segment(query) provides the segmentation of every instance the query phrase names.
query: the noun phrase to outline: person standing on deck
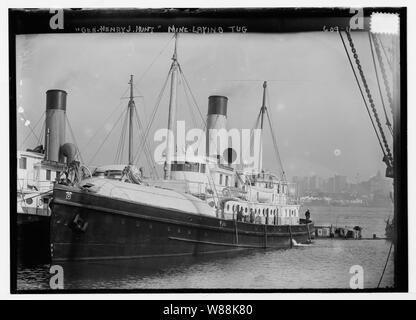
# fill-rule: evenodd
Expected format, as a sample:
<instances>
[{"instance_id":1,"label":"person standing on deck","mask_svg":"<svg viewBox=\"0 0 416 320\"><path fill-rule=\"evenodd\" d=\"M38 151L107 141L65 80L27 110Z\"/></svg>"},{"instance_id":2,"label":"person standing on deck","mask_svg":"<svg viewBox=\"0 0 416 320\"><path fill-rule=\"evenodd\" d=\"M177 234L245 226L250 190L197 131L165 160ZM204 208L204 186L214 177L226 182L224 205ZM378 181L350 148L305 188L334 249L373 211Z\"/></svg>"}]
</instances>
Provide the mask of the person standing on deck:
<instances>
[{"instance_id":1,"label":"person standing on deck","mask_svg":"<svg viewBox=\"0 0 416 320\"><path fill-rule=\"evenodd\" d=\"M255 221L255 214L253 208L250 208L250 223L254 223Z\"/></svg>"},{"instance_id":2,"label":"person standing on deck","mask_svg":"<svg viewBox=\"0 0 416 320\"><path fill-rule=\"evenodd\" d=\"M240 207L237 213L237 221L242 221L243 219L243 209L244 208Z\"/></svg>"},{"instance_id":3,"label":"person standing on deck","mask_svg":"<svg viewBox=\"0 0 416 320\"><path fill-rule=\"evenodd\" d=\"M310 217L310 212L308 207L305 213L305 217L306 223L307 223L311 222Z\"/></svg>"}]
</instances>

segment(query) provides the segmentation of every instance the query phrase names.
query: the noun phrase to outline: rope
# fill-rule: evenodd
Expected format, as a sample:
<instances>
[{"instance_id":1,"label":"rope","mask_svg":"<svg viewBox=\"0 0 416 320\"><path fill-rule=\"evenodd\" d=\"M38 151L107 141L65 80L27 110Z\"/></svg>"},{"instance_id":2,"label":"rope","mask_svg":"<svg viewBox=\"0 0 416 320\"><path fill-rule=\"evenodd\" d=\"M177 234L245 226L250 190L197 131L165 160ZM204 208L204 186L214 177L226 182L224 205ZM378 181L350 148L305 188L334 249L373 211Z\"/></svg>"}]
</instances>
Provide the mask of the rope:
<instances>
[{"instance_id":1,"label":"rope","mask_svg":"<svg viewBox=\"0 0 416 320\"><path fill-rule=\"evenodd\" d=\"M358 58L358 55L351 37L351 34L346 30L346 34L350 44L351 50L355 59L356 64L360 74L361 78L363 84L374 115L379 131L381 137L388 157L382 160L385 161L387 166L390 167L393 162L393 157L383 130L373 99L369 88L360 62Z\"/></svg>"},{"instance_id":2,"label":"rope","mask_svg":"<svg viewBox=\"0 0 416 320\"><path fill-rule=\"evenodd\" d=\"M30 128L30 125L29 125L29 129L30 129L32 130L26 135L26 136L23 141L20 145L19 149L21 149L27 140L31 135L33 131L34 129L35 130L37 126L40 122L40 121L43 117L45 113L42 113L40 117L36 123L33 129L33 130ZM36 134L35 137L37 138ZM38 141L40 141L39 139Z\"/></svg>"},{"instance_id":3,"label":"rope","mask_svg":"<svg viewBox=\"0 0 416 320\"><path fill-rule=\"evenodd\" d=\"M390 121L388 117L384 101L383 96L381 89L380 82L376 65L373 48L372 44L373 44L371 33L369 31L368 35L370 44L371 53L374 67L377 81L378 88L381 100L384 113L386 121L386 125L388 128L391 134L392 135L393 135L392 126Z\"/></svg>"},{"instance_id":4,"label":"rope","mask_svg":"<svg viewBox=\"0 0 416 320\"><path fill-rule=\"evenodd\" d=\"M123 113L121 113L119 117L116 122L115 122L110 130L101 144L93 156L88 163L90 164L95 158L98 153L101 149L114 129L116 125L120 120L124 114L124 112L128 112L127 111L126 109Z\"/></svg>"},{"instance_id":5,"label":"rope","mask_svg":"<svg viewBox=\"0 0 416 320\"><path fill-rule=\"evenodd\" d=\"M122 130L120 136L116 151L115 157L114 159L114 163L121 163L124 149L124 144L126 132L126 130ZM122 128L126 128L126 124L128 119L128 113L127 111L122 125Z\"/></svg>"},{"instance_id":6,"label":"rope","mask_svg":"<svg viewBox=\"0 0 416 320\"><path fill-rule=\"evenodd\" d=\"M380 38L378 42L377 39L374 35L374 43L376 52L379 62L380 68L382 75L386 91L387 96L389 103L390 109L393 115L394 115L393 108L393 101L387 77L386 70L385 70L380 50L379 45L378 47L379 41L381 44ZM388 59L386 55L386 59L388 62ZM391 69L391 64L390 67Z\"/></svg>"},{"instance_id":7,"label":"rope","mask_svg":"<svg viewBox=\"0 0 416 320\"><path fill-rule=\"evenodd\" d=\"M106 123L115 113L120 107L124 101L120 100L119 104L116 106L105 120L104 123ZM99 132L103 127L101 125L96 131L87 142L84 147L85 150L97 135ZM129 89L128 87L121 96L123 97L127 92Z\"/></svg>"},{"instance_id":8,"label":"rope","mask_svg":"<svg viewBox=\"0 0 416 320\"><path fill-rule=\"evenodd\" d=\"M185 87L184 86L184 91L187 103L187 106L189 110L192 119L192 123L194 127L197 127L197 122L192 108L188 94ZM185 80L182 73L180 73L180 76L183 82L185 82Z\"/></svg>"},{"instance_id":9,"label":"rope","mask_svg":"<svg viewBox=\"0 0 416 320\"><path fill-rule=\"evenodd\" d=\"M254 129L257 129L260 121L261 111L261 109L256 119L253 126L252 125L253 130L251 130L250 135L250 154L252 149L254 152L254 139L253 137L254 133ZM244 162L242 165L243 170L245 167Z\"/></svg>"},{"instance_id":10,"label":"rope","mask_svg":"<svg viewBox=\"0 0 416 320\"><path fill-rule=\"evenodd\" d=\"M154 162L153 163L150 154L151 156L151 151L150 147L147 142L146 140L145 143L145 151L146 159L150 168L155 176L157 177L155 178L159 178ZM136 117L136 123L137 123L141 140L143 141L142 128L142 124L138 115L137 111L137 109L135 113Z\"/></svg>"},{"instance_id":11,"label":"rope","mask_svg":"<svg viewBox=\"0 0 416 320\"><path fill-rule=\"evenodd\" d=\"M163 86L161 92L160 92L154 109L145 131L144 138L134 157L134 162L137 163L140 158L144 144L150 131L150 129L152 125L155 118L155 116L160 105L160 103L167 85L169 77L172 71L172 69L170 69L166 78Z\"/></svg>"},{"instance_id":12,"label":"rope","mask_svg":"<svg viewBox=\"0 0 416 320\"><path fill-rule=\"evenodd\" d=\"M179 70L190 93L196 107L198 111L204 125L204 130L206 127L206 122L204 117L196 101L196 100L195 96L194 96L189 84L183 72L181 67L178 62L178 64Z\"/></svg>"},{"instance_id":13,"label":"rope","mask_svg":"<svg viewBox=\"0 0 416 320\"><path fill-rule=\"evenodd\" d=\"M83 163L85 163L82 157L80 150L79 150L77 142L70 123L68 118L65 114L65 118L69 128L70 132L71 135L78 153L81 161Z\"/></svg>"},{"instance_id":14,"label":"rope","mask_svg":"<svg viewBox=\"0 0 416 320\"><path fill-rule=\"evenodd\" d=\"M368 114L375 133L380 146L384 157L386 157L386 153L384 149L383 145L380 139L378 132L376 128L368 106L365 98L359 81L357 75L350 57L344 40L342 36L341 31L339 31L339 34L341 39L348 59L353 73L363 101Z\"/></svg>"},{"instance_id":15,"label":"rope","mask_svg":"<svg viewBox=\"0 0 416 320\"><path fill-rule=\"evenodd\" d=\"M388 56L384 46L382 42L380 37L378 37L378 39L382 48L384 54L386 58L386 60L389 66L391 71L392 71L393 67L392 69L392 65L391 62Z\"/></svg>"},{"instance_id":16,"label":"rope","mask_svg":"<svg viewBox=\"0 0 416 320\"><path fill-rule=\"evenodd\" d=\"M390 256L393 245L393 241L392 240L390 247L387 257L382 273L380 279L377 286L378 289L380 285L382 280L385 273L385 272Z\"/></svg>"},{"instance_id":17,"label":"rope","mask_svg":"<svg viewBox=\"0 0 416 320\"><path fill-rule=\"evenodd\" d=\"M161 55L165 50L173 39L174 39L176 35L177 34L173 35L171 39L169 39L165 45L159 53L154 59L149 66L143 73L140 77L137 83L141 83L140 82L151 68L156 61Z\"/></svg>"},{"instance_id":18,"label":"rope","mask_svg":"<svg viewBox=\"0 0 416 320\"><path fill-rule=\"evenodd\" d=\"M273 130L273 126L269 115L268 109L266 107L266 113L270 128L273 142L276 156L278 161L281 168L282 174L282 180L285 181L286 181L285 170L284 172L283 164L281 160L275 135Z\"/></svg>"}]
</instances>

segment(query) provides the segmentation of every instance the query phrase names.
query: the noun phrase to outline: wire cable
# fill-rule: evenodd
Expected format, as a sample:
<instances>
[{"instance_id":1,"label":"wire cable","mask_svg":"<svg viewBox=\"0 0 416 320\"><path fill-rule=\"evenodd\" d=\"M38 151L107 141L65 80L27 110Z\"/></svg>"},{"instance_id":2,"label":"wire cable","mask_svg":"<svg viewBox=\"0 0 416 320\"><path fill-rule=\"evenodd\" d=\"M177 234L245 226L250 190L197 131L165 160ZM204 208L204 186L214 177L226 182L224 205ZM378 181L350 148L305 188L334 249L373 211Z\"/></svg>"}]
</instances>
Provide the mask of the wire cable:
<instances>
[{"instance_id":1,"label":"wire cable","mask_svg":"<svg viewBox=\"0 0 416 320\"><path fill-rule=\"evenodd\" d=\"M96 156L103 146L105 142L106 142L109 137L120 120L124 114L126 111L127 113L127 108L125 111L121 113L116 122L115 122L110 130L101 144L93 156L89 161L88 164L91 164L93 160L94 160Z\"/></svg>"},{"instance_id":2,"label":"wire cable","mask_svg":"<svg viewBox=\"0 0 416 320\"><path fill-rule=\"evenodd\" d=\"M348 59L353 73L363 101L368 114L375 133L381 149L384 156L386 157L386 153L385 151L382 143L372 117L364 95L358 78L351 59L347 48L344 40L342 36L341 31L339 31L339 34L343 44L344 49Z\"/></svg>"},{"instance_id":3,"label":"wire cable","mask_svg":"<svg viewBox=\"0 0 416 320\"><path fill-rule=\"evenodd\" d=\"M381 100L384 113L386 122L386 126L387 126L391 134L392 135L393 135L391 122L390 121L388 117L384 101L383 96L381 89L379 77L374 54L373 47L373 43L370 31L368 34L371 52L373 64L374 66L376 76L377 84Z\"/></svg>"},{"instance_id":4,"label":"wire cable","mask_svg":"<svg viewBox=\"0 0 416 320\"><path fill-rule=\"evenodd\" d=\"M392 240L390 247L387 257L382 273L378 283L377 287L378 289L380 285L385 273L391 253L391 251L393 246L393 242Z\"/></svg>"}]
</instances>

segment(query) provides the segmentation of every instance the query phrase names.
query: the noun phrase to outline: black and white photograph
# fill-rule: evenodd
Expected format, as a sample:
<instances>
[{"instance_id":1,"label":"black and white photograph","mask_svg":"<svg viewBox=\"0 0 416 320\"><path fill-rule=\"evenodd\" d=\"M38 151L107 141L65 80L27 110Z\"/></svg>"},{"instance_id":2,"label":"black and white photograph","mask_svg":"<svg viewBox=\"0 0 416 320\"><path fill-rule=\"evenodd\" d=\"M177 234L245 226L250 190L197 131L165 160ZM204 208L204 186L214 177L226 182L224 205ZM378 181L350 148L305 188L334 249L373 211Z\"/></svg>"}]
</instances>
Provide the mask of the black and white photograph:
<instances>
[{"instance_id":1,"label":"black and white photograph","mask_svg":"<svg viewBox=\"0 0 416 320\"><path fill-rule=\"evenodd\" d=\"M408 291L407 222L407 149L406 7L271 8L142 9L116 8L9 9L10 117L10 209L11 291L15 293L118 292L400 292Z\"/></svg>"}]
</instances>

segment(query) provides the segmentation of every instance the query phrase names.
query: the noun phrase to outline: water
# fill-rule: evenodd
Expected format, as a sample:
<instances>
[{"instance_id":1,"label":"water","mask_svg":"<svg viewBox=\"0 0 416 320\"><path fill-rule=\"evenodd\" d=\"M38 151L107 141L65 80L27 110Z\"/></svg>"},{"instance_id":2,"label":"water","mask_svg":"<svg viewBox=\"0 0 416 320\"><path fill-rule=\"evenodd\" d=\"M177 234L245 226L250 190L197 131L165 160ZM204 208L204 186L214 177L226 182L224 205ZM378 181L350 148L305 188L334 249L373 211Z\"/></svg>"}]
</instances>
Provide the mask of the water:
<instances>
[{"instance_id":1,"label":"water","mask_svg":"<svg viewBox=\"0 0 416 320\"><path fill-rule=\"evenodd\" d=\"M148 259L133 261L123 261L63 264L65 289L185 289L194 288L213 289L217 288L228 289L348 289L351 276L349 272L352 265L362 265L364 272L364 288L369 289L377 287L390 247L390 242L385 240L350 240L316 239L313 244L284 250L255 250L225 255L210 255L198 257L159 259ZM383 208L309 207L313 218L317 225L331 224L341 226L363 226L363 237L371 237L376 233L380 238L384 236L385 219L392 215L391 210ZM19 266L17 286L19 290L32 289L49 289L49 264L29 267ZM380 287L384 288L393 286L393 251Z\"/></svg>"}]
</instances>

